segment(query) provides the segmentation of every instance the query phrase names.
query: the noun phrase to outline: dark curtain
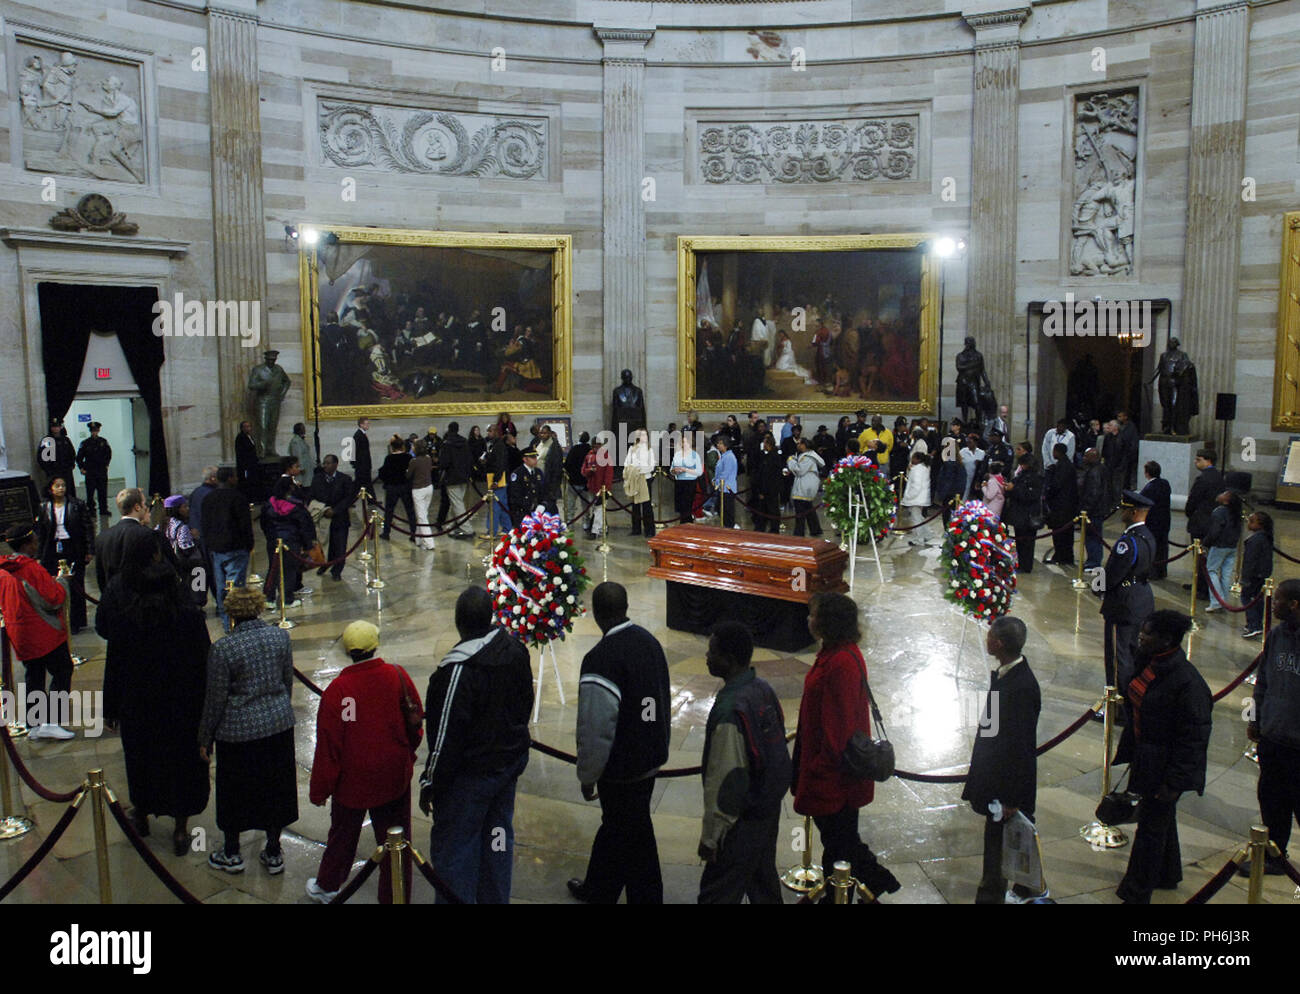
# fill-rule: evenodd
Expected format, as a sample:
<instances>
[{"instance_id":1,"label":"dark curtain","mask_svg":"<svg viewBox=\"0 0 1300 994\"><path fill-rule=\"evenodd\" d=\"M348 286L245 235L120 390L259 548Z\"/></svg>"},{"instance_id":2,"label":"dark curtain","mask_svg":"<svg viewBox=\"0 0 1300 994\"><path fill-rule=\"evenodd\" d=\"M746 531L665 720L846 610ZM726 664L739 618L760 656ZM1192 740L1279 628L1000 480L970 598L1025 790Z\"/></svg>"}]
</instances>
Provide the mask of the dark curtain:
<instances>
[{"instance_id":1,"label":"dark curtain","mask_svg":"<svg viewBox=\"0 0 1300 994\"><path fill-rule=\"evenodd\" d=\"M162 407L160 373L165 357L162 337L153 334L153 304L158 300L157 288L39 283L38 291L43 337L42 350L46 379L48 416L61 418L73 404L83 368L92 327L117 334L130 371L150 417L150 463L147 493L171 494Z\"/></svg>"}]
</instances>

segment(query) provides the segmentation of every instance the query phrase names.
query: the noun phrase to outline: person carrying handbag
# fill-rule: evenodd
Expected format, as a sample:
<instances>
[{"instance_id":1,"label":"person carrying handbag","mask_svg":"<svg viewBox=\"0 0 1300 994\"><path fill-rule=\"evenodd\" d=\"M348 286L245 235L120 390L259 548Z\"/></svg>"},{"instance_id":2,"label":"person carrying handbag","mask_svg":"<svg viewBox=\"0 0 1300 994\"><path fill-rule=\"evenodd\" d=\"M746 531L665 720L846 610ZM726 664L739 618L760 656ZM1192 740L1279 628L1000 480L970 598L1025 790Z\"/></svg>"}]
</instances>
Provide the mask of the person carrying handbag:
<instances>
[{"instance_id":1,"label":"person carrying handbag","mask_svg":"<svg viewBox=\"0 0 1300 994\"><path fill-rule=\"evenodd\" d=\"M417 690L405 670L376 656L379 646L379 629L369 621L356 621L346 626L341 640L352 661L324 691L317 717L317 742L309 790L310 801L319 807L332 798L330 827L318 874L305 885L308 896L322 903L331 900L343 886L355 858L364 819L368 812L377 844L384 844L388 828L400 825L409 841L411 837L410 785L417 748L423 738L423 711ZM392 904L390 860L385 859L380 867L379 902ZM412 877L410 860L403 863L406 894L410 893Z\"/></svg>"},{"instance_id":2,"label":"person carrying handbag","mask_svg":"<svg viewBox=\"0 0 1300 994\"><path fill-rule=\"evenodd\" d=\"M869 739L871 733L870 702L865 661L857 643L862 639L857 604L843 593L816 593L809 602L809 632L822 643L813 666L805 678L794 750L792 788L795 812L813 817L823 842L822 866L829 867L842 860L851 863L853 877L877 895L896 892L901 886L893 874L881 864L859 834L859 810L874 800L874 781L858 777L846 767L846 751L858 731Z\"/></svg>"}]
</instances>

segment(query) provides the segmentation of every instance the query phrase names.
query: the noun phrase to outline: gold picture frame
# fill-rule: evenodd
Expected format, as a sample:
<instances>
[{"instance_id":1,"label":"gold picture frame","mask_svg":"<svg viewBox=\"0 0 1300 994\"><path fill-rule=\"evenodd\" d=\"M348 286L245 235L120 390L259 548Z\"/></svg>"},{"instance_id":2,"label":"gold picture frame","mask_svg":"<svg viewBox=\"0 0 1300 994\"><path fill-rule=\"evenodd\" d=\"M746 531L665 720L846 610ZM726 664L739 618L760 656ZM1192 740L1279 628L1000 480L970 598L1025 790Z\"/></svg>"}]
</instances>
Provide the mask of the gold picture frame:
<instances>
[{"instance_id":1,"label":"gold picture frame","mask_svg":"<svg viewBox=\"0 0 1300 994\"><path fill-rule=\"evenodd\" d=\"M1275 361L1272 427L1273 431L1294 431L1300 429L1300 210L1283 214L1283 246L1279 286L1278 321Z\"/></svg>"},{"instance_id":2,"label":"gold picture frame","mask_svg":"<svg viewBox=\"0 0 1300 994\"><path fill-rule=\"evenodd\" d=\"M572 414L572 241L570 235L463 232L303 224L299 225L300 232L311 230L317 235L315 245L300 244L299 257L300 315L304 362L305 409L308 419L317 414L322 420L394 417L488 416L504 409L527 415ZM320 320L321 254L352 245L371 245L398 248L461 249L503 254L513 250L550 253L550 317L549 358L552 387L546 399L531 399L516 392L508 396L494 393L486 385L474 400L448 400L457 393L435 393L439 399L391 400L371 403L330 403L323 389L324 372Z\"/></svg>"},{"instance_id":3,"label":"gold picture frame","mask_svg":"<svg viewBox=\"0 0 1300 994\"><path fill-rule=\"evenodd\" d=\"M937 410L940 291L938 258L927 248L938 236L931 233L898 233L820 236L679 236L677 244L678 302L677 328L678 348L678 405L681 410L726 411L778 408L795 413L832 413L865 406L880 414L925 415ZM818 397L793 398L766 396L705 396L699 388L700 358L697 348L697 258L703 253L816 253L902 250L917 252L920 266L917 309L916 391L906 399L861 398L856 389L848 396L823 393Z\"/></svg>"}]
</instances>

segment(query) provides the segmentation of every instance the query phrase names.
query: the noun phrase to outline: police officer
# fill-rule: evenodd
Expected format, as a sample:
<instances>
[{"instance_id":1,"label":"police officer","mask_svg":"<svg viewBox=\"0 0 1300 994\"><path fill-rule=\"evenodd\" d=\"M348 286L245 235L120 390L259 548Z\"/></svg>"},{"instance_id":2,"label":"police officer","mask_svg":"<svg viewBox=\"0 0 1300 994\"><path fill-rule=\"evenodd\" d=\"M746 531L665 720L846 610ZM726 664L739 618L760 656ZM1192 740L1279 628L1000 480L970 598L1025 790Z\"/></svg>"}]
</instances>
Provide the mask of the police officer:
<instances>
[{"instance_id":1,"label":"police officer","mask_svg":"<svg viewBox=\"0 0 1300 994\"><path fill-rule=\"evenodd\" d=\"M517 527L525 516L532 513L538 505L545 503L544 488L544 473L537 467L538 457L537 450L530 445L521 453L522 463L509 477L508 492L509 514Z\"/></svg>"},{"instance_id":2,"label":"police officer","mask_svg":"<svg viewBox=\"0 0 1300 994\"><path fill-rule=\"evenodd\" d=\"M41 441L38 448L38 461L46 475L46 488L55 477L65 480L67 494L75 496L75 487L73 479L73 468L76 462L76 452L71 441L68 437L61 418L53 417L50 421L50 431Z\"/></svg>"},{"instance_id":3,"label":"police officer","mask_svg":"<svg viewBox=\"0 0 1300 994\"><path fill-rule=\"evenodd\" d=\"M98 508L100 516L108 516L110 513L107 501L107 488L108 472L112 457L111 444L99 434L102 427L101 423L92 421L87 425L91 435L82 442L76 454L76 464L86 478L86 505L93 512L96 506L96 493L98 493Z\"/></svg>"},{"instance_id":4,"label":"police officer","mask_svg":"<svg viewBox=\"0 0 1300 994\"><path fill-rule=\"evenodd\" d=\"M1155 538L1145 524L1146 515L1153 502L1136 491L1124 490L1120 502L1121 518L1126 527L1114 545L1101 575L1094 580L1094 589L1102 595L1101 613L1105 622L1105 661L1107 685L1124 687L1133 675L1132 665L1138 632L1142 624L1154 610L1154 599L1148 581L1155 558Z\"/></svg>"}]
</instances>

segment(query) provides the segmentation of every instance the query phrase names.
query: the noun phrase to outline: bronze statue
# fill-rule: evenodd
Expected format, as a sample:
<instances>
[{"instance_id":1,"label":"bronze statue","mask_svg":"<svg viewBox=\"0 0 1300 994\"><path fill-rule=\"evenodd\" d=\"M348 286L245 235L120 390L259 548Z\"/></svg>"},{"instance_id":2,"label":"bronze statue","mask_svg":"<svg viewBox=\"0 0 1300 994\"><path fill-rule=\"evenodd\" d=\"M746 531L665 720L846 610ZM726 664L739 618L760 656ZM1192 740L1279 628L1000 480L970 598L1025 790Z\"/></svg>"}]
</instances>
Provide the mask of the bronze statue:
<instances>
[{"instance_id":1,"label":"bronze statue","mask_svg":"<svg viewBox=\"0 0 1300 994\"><path fill-rule=\"evenodd\" d=\"M983 356L975 347L975 338L967 336L964 341L964 348L956 358L957 377L956 384L956 402L961 409L963 423L971 420L967 410L973 409L978 420L995 413L998 405L994 392L985 370Z\"/></svg>"},{"instance_id":2,"label":"bronze statue","mask_svg":"<svg viewBox=\"0 0 1300 994\"><path fill-rule=\"evenodd\" d=\"M621 371L621 385L615 388L612 395L612 408L613 430L617 435L620 424L626 425L626 436L629 440L635 430L647 428L647 413L643 391L633 383L633 374L628 368Z\"/></svg>"},{"instance_id":3,"label":"bronze statue","mask_svg":"<svg viewBox=\"0 0 1300 994\"><path fill-rule=\"evenodd\" d=\"M279 353L276 349L263 352L265 362L251 370L247 389L252 398L256 417L254 422L256 429L255 441L259 458L277 457L275 442L281 405L290 388L291 383L288 375L276 362Z\"/></svg>"},{"instance_id":4,"label":"bronze statue","mask_svg":"<svg viewBox=\"0 0 1300 994\"><path fill-rule=\"evenodd\" d=\"M1164 353L1159 357L1155 376L1162 412L1162 434L1188 435L1191 416L1199 415L1199 398L1196 369L1188 355L1181 350L1179 338L1171 337Z\"/></svg>"}]
</instances>

